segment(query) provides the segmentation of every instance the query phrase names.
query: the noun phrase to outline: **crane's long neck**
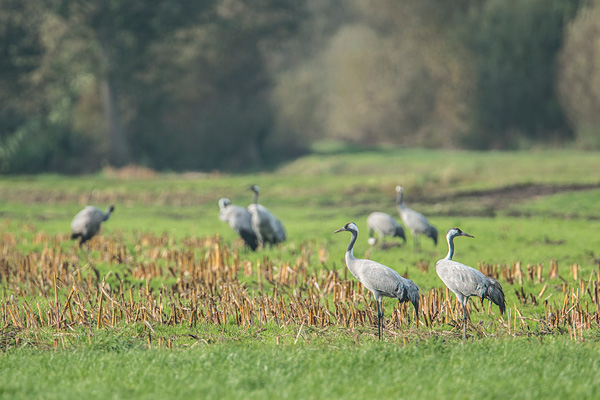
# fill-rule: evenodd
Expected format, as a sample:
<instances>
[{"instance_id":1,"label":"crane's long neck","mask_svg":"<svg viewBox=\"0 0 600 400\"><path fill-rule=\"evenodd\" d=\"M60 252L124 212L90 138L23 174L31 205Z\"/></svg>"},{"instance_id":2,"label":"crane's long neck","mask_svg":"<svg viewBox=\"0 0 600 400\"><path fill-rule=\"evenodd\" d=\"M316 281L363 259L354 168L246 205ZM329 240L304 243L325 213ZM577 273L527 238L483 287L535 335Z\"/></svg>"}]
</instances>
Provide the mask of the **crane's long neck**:
<instances>
[{"instance_id":1,"label":"crane's long neck","mask_svg":"<svg viewBox=\"0 0 600 400\"><path fill-rule=\"evenodd\" d=\"M254 191L254 202L253 200L254 204L256 204L257 206L258 202L258 191Z\"/></svg>"},{"instance_id":2,"label":"crane's long neck","mask_svg":"<svg viewBox=\"0 0 600 400\"><path fill-rule=\"evenodd\" d=\"M406 206L403 202L403 195L401 191L400 190L397 194L396 203L397 208L400 210L400 209L404 209Z\"/></svg>"},{"instance_id":3,"label":"crane's long neck","mask_svg":"<svg viewBox=\"0 0 600 400\"><path fill-rule=\"evenodd\" d=\"M112 209L110 208L104 213L103 214L103 221L104 221L108 220L112 212Z\"/></svg>"},{"instance_id":4,"label":"crane's long neck","mask_svg":"<svg viewBox=\"0 0 600 400\"><path fill-rule=\"evenodd\" d=\"M350 230L350 232L352 236L346 251L346 256L351 258L355 258L353 254L353 248L356 242L357 238L357 232Z\"/></svg>"},{"instance_id":5,"label":"crane's long neck","mask_svg":"<svg viewBox=\"0 0 600 400\"><path fill-rule=\"evenodd\" d=\"M454 252L454 241L453 243L454 236L448 236L447 238L449 250L447 255L445 259L449 260L453 260L452 259Z\"/></svg>"},{"instance_id":6,"label":"crane's long neck","mask_svg":"<svg viewBox=\"0 0 600 400\"><path fill-rule=\"evenodd\" d=\"M351 239L346 251L345 258L347 268L357 279L361 275L359 270L361 266L357 262L357 260L353 253L353 248L357 239L358 234L354 231L350 231L352 235Z\"/></svg>"}]
</instances>

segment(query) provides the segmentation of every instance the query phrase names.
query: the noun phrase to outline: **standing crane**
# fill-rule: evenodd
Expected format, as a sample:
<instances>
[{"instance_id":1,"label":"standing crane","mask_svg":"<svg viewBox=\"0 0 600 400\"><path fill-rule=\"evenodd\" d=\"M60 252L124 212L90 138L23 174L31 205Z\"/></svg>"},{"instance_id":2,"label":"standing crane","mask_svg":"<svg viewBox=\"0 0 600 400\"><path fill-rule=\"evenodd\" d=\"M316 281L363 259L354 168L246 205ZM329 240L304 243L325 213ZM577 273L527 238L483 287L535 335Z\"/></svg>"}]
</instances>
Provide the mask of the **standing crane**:
<instances>
[{"instance_id":1,"label":"standing crane","mask_svg":"<svg viewBox=\"0 0 600 400\"><path fill-rule=\"evenodd\" d=\"M230 198L221 198L218 202L220 210L219 215L219 219L224 222L227 222L234 231L242 238L246 245L253 251L255 251L258 245L258 239L252 227L251 216L250 212L246 208L232 204Z\"/></svg>"},{"instance_id":2,"label":"standing crane","mask_svg":"<svg viewBox=\"0 0 600 400\"><path fill-rule=\"evenodd\" d=\"M371 246L376 243L376 240L373 236L373 232L377 233L381 239L381 246L383 247L385 240L385 236L398 237L402 238L406 244L406 238L404 230L402 226L398 224L394 218L388 214L381 212L372 212L367 218L367 224L369 231L369 237L368 242Z\"/></svg>"},{"instance_id":3,"label":"standing crane","mask_svg":"<svg viewBox=\"0 0 600 400\"><path fill-rule=\"evenodd\" d=\"M98 208L91 206L87 206L76 214L71 224L71 239L75 239L79 238L79 246L81 247L84 243L92 238L99 230L102 222L108 220L111 214L115 209L114 205L110 205L105 213Z\"/></svg>"},{"instance_id":4,"label":"standing crane","mask_svg":"<svg viewBox=\"0 0 600 400\"><path fill-rule=\"evenodd\" d=\"M403 201L403 192L404 190L402 186L397 186L396 189L397 194L396 205L403 223L411 232L414 239L414 245L415 249L420 248L419 237L422 234L432 239L435 245L437 245L438 237L438 233L437 228L430 224L427 218L422 214L406 206Z\"/></svg>"},{"instance_id":5,"label":"standing crane","mask_svg":"<svg viewBox=\"0 0 600 400\"><path fill-rule=\"evenodd\" d=\"M467 317L467 303L470 296L479 296L483 302L484 297L499 306L502 315L505 310L505 297L500 283L493 278L485 276L483 273L471 267L452 260L454 252L454 238L458 236L463 236L472 238L475 237L462 231L458 228L453 228L448 231L446 236L449 248L447 256L436 263L436 272L445 285L456 295L457 300L461 303L463 311L463 339L466 339Z\"/></svg>"},{"instance_id":6,"label":"standing crane","mask_svg":"<svg viewBox=\"0 0 600 400\"><path fill-rule=\"evenodd\" d=\"M418 326L419 298L419 288L412 280L404 278L396 271L380 263L367 259L358 259L353 254L353 249L358 236L358 228L355 223L351 222L346 224L343 228L338 229L334 233L345 231L350 232L352 236L346 251L345 258L347 267L350 271L368 290L372 292L377 303L378 325L378 335L380 341L382 334L383 311L382 302L382 296L398 299L400 303L409 301L413 304L415 311L417 324Z\"/></svg>"},{"instance_id":7,"label":"standing crane","mask_svg":"<svg viewBox=\"0 0 600 400\"><path fill-rule=\"evenodd\" d=\"M254 194L254 201L247 208L251 215L251 220L253 229L258 239L259 245L264 248L265 243L267 243L272 247L273 244L284 242L286 239L286 232L282 223L265 207L258 203L259 188L257 185L253 185L249 188Z\"/></svg>"}]
</instances>

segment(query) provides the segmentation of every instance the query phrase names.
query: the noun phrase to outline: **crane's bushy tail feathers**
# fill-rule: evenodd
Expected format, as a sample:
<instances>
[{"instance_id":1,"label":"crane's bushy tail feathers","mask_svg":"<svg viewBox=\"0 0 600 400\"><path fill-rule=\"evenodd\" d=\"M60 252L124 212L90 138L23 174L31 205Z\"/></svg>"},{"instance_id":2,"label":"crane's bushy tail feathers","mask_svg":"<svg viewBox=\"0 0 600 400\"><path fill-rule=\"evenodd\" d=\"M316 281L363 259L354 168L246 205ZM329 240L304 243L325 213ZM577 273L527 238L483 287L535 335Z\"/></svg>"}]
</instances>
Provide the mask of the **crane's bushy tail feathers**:
<instances>
[{"instance_id":1,"label":"crane's bushy tail feathers","mask_svg":"<svg viewBox=\"0 0 600 400\"><path fill-rule=\"evenodd\" d=\"M418 319L419 307L419 288L412 280L408 280L408 284L400 284L398 296L398 299L400 303L404 302L409 301L413 304Z\"/></svg>"},{"instance_id":2,"label":"crane's bushy tail feathers","mask_svg":"<svg viewBox=\"0 0 600 400\"><path fill-rule=\"evenodd\" d=\"M246 244L246 245L250 247L252 251L256 250L258 246L258 239L256 235L253 231L247 231L243 230L239 232L242 239L243 239Z\"/></svg>"},{"instance_id":3,"label":"crane's bushy tail feathers","mask_svg":"<svg viewBox=\"0 0 600 400\"><path fill-rule=\"evenodd\" d=\"M395 237L399 237L403 239L405 244L406 242L406 238L405 233L402 227L397 227L395 232L394 235Z\"/></svg>"},{"instance_id":4,"label":"crane's bushy tail feathers","mask_svg":"<svg viewBox=\"0 0 600 400\"><path fill-rule=\"evenodd\" d=\"M438 232L436 228L432 226L427 235L429 237L433 240L435 246L436 245L437 247L438 239Z\"/></svg>"},{"instance_id":5,"label":"crane's bushy tail feathers","mask_svg":"<svg viewBox=\"0 0 600 400\"><path fill-rule=\"evenodd\" d=\"M482 294L481 299L486 298L498 305L500 310L501 314L504 314L506 306L505 303L505 296L501 284L496 280L494 278L488 277L488 284L485 288Z\"/></svg>"},{"instance_id":6,"label":"crane's bushy tail feathers","mask_svg":"<svg viewBox=\"0 0 600 400\"><path fill-rule=\"evenodd\" d=\"M74 240L82 236L81 235L80 233L72 233L70 238L72 239L70 240Z\"/></svg>"}]
</instances>

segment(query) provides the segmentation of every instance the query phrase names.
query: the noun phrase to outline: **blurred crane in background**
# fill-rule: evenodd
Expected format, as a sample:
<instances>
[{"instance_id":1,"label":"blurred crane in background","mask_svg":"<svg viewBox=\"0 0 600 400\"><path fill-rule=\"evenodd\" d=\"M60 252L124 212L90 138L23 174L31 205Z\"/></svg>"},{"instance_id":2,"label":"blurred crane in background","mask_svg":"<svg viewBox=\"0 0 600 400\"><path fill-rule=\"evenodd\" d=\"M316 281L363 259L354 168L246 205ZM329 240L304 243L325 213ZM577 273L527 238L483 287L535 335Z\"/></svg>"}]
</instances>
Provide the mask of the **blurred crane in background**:
<instances>
[{"instance_id":1,"label":"blurred crane in background","mask_svg":"<svg viewBox=\"0 0 600 400\"><path fill-rule=\"evenodd\" d=\"M253 203L248 206L248 210L251 215L251 220L253 229L258 239L259 245L264 248L266 242L272 247L272 245L286 241L286 232L282 222L275 217L267 208L258 203L259 189L258 185L253 185L249 188L254 194L254 198Z\"/></svg>"}]
</instances>

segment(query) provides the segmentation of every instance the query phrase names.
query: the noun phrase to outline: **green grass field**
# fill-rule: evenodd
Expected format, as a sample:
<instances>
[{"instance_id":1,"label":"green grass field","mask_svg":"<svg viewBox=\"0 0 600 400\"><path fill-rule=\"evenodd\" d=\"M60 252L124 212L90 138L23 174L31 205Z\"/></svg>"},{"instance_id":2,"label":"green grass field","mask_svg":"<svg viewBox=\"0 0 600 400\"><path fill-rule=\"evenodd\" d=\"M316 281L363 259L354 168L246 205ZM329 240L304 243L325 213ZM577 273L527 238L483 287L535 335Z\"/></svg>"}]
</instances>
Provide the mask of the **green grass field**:
<instances>
[{"instance_id":1,"label":"green grass field","mask_svg":"<svg viewBox=\"0 0 600 400\"><path fill-rule=\"evenodd\" d=\"M330 147L269 172L243 175L205 174L159 174L151 177L107 171L90 177L47 176L0 177L0 232L3 240L0 256L0 398L237 398L392 398L597 398L599 369L600 195L600 158L594 153L555 150L499 153L402 150L353 151ZM354 254L380 261L415 280L430 306L417 329L410 309L385 299L387 327L382 344L377 342L372 299L346 271L343 256L351 235L332 232L352 220L361 230ZM476 238L457 238L455 260L496 272L507 296L507 313L501 317L496 307L472 298L469 338L464 344L454 321L458 309L453 295L435 291L444 286L435 273L435 262L446 255L445 231L456 225ZM217 199L227 197L243 207L251 202L250 183L261 186L261 201L287 225L288 241L277 248L253 253L245 251L233 231L218 219ZM440 243L422 240L422 251L414 251L410 232L407 244L383 249L367 245L366 215L375 210L396 216L394 186L404 185L408 205L426 214L440 232ZM117 207L86 255L67 239L72 216L86 204ZM515 274L520 264L522 284Z\"/></svg>"}]
</instances>

